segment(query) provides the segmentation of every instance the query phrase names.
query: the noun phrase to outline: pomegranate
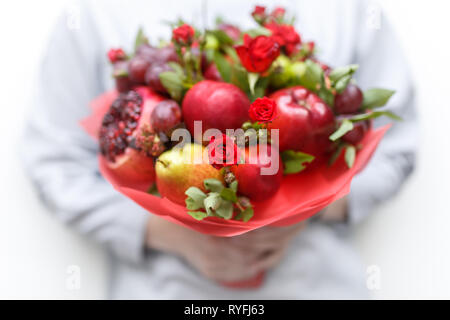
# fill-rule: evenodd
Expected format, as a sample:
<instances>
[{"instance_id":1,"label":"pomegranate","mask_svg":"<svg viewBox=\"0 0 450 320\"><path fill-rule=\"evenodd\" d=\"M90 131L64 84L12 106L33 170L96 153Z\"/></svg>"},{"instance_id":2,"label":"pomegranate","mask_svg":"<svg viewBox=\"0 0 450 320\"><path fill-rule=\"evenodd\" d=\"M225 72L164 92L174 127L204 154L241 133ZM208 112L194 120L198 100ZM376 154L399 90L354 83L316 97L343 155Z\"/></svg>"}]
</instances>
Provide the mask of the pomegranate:
<instances>
[{"instance_id":1,"label":"pomegranate","mask_svg":"<svg viewBox=\"0 0 450 320\"><path fill-rule=\"evenodd\" d=\"M183 101L182 106L183 116L188 130L194 136L194 121L202 121L202 133L208 129L213 128L220 130L224 133L226 129L235 129L240 128L245 121L249 118L248 113L250 102L246 95L239 88L232 84L208 80L204 80L193 86L187 93ZM201 136L195 137L197 141L203 141Z\"/></svg>"},{"instance_id":2,"label":"pomegranate","mask_svg":"<svg viewBox=\"0 0 450 320\"><path fill-rule=\"evenodd\" d=\"M136 137L140 134L140 130L149 125L151 112L154 108L163 98L156 94L148 88L142 87L137 87L134 91L130 91L122 94L114 101L103 119L99 134L100 153L106 158L108 166L118 174L134 181L152 181L155 177L153 159L136 147L135 142Z\"/></svg>"},{"instance_id":3,"label":"pomegranate","mask_svg":"<svg viewBox=\"0 0 450 320\"><path fill-rule=\"evenodd\" d=\"M335 118L332 111L318 96L301 86L297 86L276 91L269 97L277 102L277 116L275 120L268 125L269 129L279 129L279 151L291 150L300 151L317 156L323 155L331 146L329 136L335 129Z\"/></svg>"},{"instance_id":4,"label":"pomegranate","mask_svg":"<svg viewBox=\"0 0 450 320\"><path fill-rule=\"evenodd\" d=\"M234 174L238 182L238 189L239 193L248 197L254 201L262 201L271 197L277 192L280 187L283 176L283 164L277 149L275 147L268 145L267 148L267 152L262 152L259 154L259 145L246 148L245 153L245 163L237 165L231 167L231 170ZM271 161L273 156L276 156L278 161L278 169L274 175L261 175L261 168L268 168L272 165Z\"/></svg>"}]
</instances>

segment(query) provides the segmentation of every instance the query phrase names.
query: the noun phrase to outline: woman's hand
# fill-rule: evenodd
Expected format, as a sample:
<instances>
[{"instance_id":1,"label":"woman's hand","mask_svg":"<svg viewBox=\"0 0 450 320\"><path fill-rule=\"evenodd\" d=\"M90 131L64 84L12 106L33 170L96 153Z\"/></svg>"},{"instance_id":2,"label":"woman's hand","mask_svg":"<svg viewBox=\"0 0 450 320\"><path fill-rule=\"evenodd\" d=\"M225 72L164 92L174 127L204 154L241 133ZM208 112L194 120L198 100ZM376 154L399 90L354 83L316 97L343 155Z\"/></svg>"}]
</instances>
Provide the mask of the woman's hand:
<instances>
[{"instance_id":1,"label":"woman's hand","mask_svg":"<svg viewBox=\"0 0 450 320\"><path fill-rule=\"evenodd\" d=\"M147 244L149 248L178 255L182 257L202 274L206 277L218 281L231 282L251 279L261 272L272 268L280 262L291 240L306 225L303 223L283 228L265 227L239 236L227 238L205 235L184 227L169 222L157 216L152 216L148 222Z\"/></svg>"}]
</instances>

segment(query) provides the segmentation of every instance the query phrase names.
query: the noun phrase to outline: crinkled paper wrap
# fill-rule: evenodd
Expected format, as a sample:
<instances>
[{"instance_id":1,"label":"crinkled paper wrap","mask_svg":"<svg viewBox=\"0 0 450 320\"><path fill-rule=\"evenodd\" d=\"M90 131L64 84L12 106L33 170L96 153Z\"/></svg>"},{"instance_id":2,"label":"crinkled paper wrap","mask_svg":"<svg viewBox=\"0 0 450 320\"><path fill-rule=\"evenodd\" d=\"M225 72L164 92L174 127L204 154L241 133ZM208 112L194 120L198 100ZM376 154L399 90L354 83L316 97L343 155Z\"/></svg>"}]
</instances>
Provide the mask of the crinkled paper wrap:
<instances>
[{"instance_id":1,"label":"crinkled paper wrap","mask_svg":"<svg viewBox=\"0 0 450 320\"><path fill-rule=\"evenodd\" d=\"M188 214L187 209L164 198L157 197L146 192L153 182L145 184L135 184L122 177L118 177L109 169L103 156L99 155L99 167L104 178L112 184L116 190L128 197L150 212L173 222L206 234L221 236L234 236L265 226L284 226L300 222L312 216L336 200L343 197L349 193L352 179L359 171L363 169L370 159L389 126L386 126L378 129L369 131L361 143L362 149L358 151L354 165L351 169L347 168L342 156L331 168L325 163L321 163L301 173L284 177L279 191L272 197L264 202L254 203L254 215L250 221L246 222L209 217L201 221L197 221ZM97 98L91 104L93 113L87 118L82 120L81 124L86 131L96 139L103 116L117 95L117 91L110 91Z\"/></svg>"}]
</instances>

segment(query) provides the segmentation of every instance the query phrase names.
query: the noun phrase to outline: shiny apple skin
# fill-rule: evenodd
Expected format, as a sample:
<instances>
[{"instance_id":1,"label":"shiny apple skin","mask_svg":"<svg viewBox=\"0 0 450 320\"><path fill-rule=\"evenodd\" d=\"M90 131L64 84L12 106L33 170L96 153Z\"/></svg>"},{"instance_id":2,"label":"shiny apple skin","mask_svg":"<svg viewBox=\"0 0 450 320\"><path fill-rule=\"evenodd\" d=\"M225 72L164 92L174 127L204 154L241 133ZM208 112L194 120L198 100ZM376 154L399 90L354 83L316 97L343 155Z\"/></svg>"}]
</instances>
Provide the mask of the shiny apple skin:
<instances>
[{"instance_id":1,"label":"shiny apple skin","mask_svg":"<svg viewBox=\"0 0 450 320\"><path fill-rule=\"evenodd\" d=\"M248 112L250 106L250 102L246 95L239 88L232 84L208 80L203 80L192 87L187 93L183 101L182 106L183 115L186 127L194 137L194 121L202 121L202 134L208 129L214 128L226 133L226 129L236 129L241 127L243 123L249 119ZM196 140L198 141L203 140L197 135Z\"/></svg>"},{"instance_id":2,"label":"shiny apple skin","mask_svg":"<svg viewBox=\"0 0 450 320\"><path fill-rule=\"evenodd\" d=\"M275 120L268 125L269 129L279 129L279 148L280 152L287 150L301 151L307 153L317 156L322 155L328 151L331 147L331 143L329 137L335 129L335 117L332 111L318 96L301 86L296 86L277 91L269 97L277 102L277 116Z\"/></svg>"},{"instance_id":3,"label":"shiny apple skin","mask_svg":"<svg viewBox=\"0 0 450 320\"><path fill-rule=\"evenodd\" d=\"M259 154L257 146L246 147L245 154L245 163L230 167L238 182L238 192L243 195L247 196L251 201L264 201L275 195L274 194L279 190L283 176L283 164L281 158L277 149L272 146L268 146L267 153L263 153ZM279 165L277 172L272 175L261 175L261 168L270 167L271 155L276 155Z\"/></svg>"}]
</instances>

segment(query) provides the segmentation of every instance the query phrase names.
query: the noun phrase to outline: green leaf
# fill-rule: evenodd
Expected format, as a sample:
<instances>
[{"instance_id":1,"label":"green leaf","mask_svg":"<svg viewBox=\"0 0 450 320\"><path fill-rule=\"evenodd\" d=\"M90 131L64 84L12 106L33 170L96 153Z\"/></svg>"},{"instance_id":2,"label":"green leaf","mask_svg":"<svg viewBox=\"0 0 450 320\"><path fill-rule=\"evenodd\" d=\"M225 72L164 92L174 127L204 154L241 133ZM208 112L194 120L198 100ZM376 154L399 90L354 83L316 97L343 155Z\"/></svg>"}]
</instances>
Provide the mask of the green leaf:
<instances>
[{"instance_id":1,"label":"green leaf","mask_svg":"<svg viewBox=\"0 0 450 320\"><path fill-rule=\"evenodd\" d=\"M143 29L141 26L138 30L136 37L135 36L134 50L136 53L137 48L143 44L149 44L148 39L144 33Z\"/></svg>"},{"instance_id":2,"label":"green leaf","mask_svg":"<svg viewBox=\"0 0 450 320\"><path fill-rule=\"evenodd\" d=\"M205 179L204 181L204 185L206 189L212 192L220 193L224 188L224 186L221 181L220 181L216 179Z\"/></svg>"},{"instance_id":3,"label":"green leaf","mask_svg":"<svg viewBox=\"0 0 450 320\"><path fill-rule=\"evenodd\" d=\"M311 60L306 60L305 63L305 70L303 75L299 80L300 84L304 86L308 89L310 90L317 91L318 87L322 85L323 73L321 66Z\"/></svg>"},{"instance_id":4,"label":"green leaf","mask_svg":"<svg viewBox=\"0 0 450 320\"><path fill-rule=\"evenodd\" d=\"M395 92L395 91L390 90L386 89L375 88L367 90L363 93L364 97L362 107L364 109L371 109L381 107L387 104L389 100Z\"/></svg>"},{"instance_id":5,"label":"green leaf","mask_svg":"<svg viewBox=\"0 0 450 320\"><path fill-rule=\"evenodd\" d=\"M236 50L232 47L226 47L224 48L225 54L226 56L232 59L233 63L239 63L240 61L240 59L238 55L237 54Z\"/></svg>"},{"instance_id":6,"label":"green leaf","mask_svg":"<svg viewBox=\"0 0 450 320\"><path fill-rule=\"evenodd\" d=\"M254 211L252 207L248 207L243 211L237 214L235 218L237 220L242 220L243 222L247 222L253 217L254 213Z\"/></svg>"},{"instance_id":7,"label":"green leaf","mask_svg":"<svg viewBox=\"0 0 450 320\"><path fill-rule=\"evenodd\" d=\"M207 217L207 213L202 211L188 211L189 216L190 215L195 219L200 221Z\"/></svg>"},{"instance_id":8,"label":"green leaf","mask_svg":"<svg viewBox=\"0 0 450 320\"><path fill-rule=\"evenodd\" d=\"M234 191L236 194L238 187L238 181L236 180L234 181L229 185L230 189Z\"/></svg>"},{"instance_id":9,"label":"green leaf","mask_svg":"<svg viewBox=\"0 0 450 320\"><path fill-rule=\"evenodd\" d=\"M204 200L204 205L208 216L215 216L216 214L216 210L220 207L222 203L222 199L219 194L220 193L212 192L208 194L208 195Z\"/></svg>"},{"instance_id":10,"label":"green leaf","mask_svg":"<svg viewBox=\"0 0 450 320\"><path fill-rule=\"evenodd\" d=\"M251 94L255 95L255 88L256 82L257 82L259 78L259 74L257 73L249 72L248 74L248 78L249 86Z\"/></svg>"},{"instance_id":11,"label":"green leaf","mask_svg":"<svg viewBox=\"0 0 450 320\"><path fill-rule=\"evenodd\" d=\"M233 202L231 203L236 203L238 199L235 191L230 188L225 188L220 192L220 196L225 200Z\"/></svg>"},{"instance_id":12,"label":"green leaf","mask_svg":"<svg viewBox=\"0 0 450 320\"><path fill-rule=\"evenodd\" d=\"M219 207L215 211L216 215L217 215L225 219L229 219L232 217L233 213L233 206L232 202L228 201L222 201Z\"/></svg>"},{"instance_id":13,"label":"green leaf","mask_svg":"<svg viewBox=\"0 0 450 320\"><path fill-rule=\"evenodd\" d=\"M257 28L251 29L246 32L249 36L253 38L259 36L263 35L266 36L271 36L272 34L272 33L269 29L262 27Z\"/></svg>"},{"instance_id":14,"label":"green leaf","mask_svg":"<svg viewBox=\"0 0 450 320\"><path fill-rule=\"evenodd\" d=\"M330 72L329 77L331 81L335 83L341 79L341 78L350 76L354 74L360 66L354 64L346 66L337 68Z\"/></svg>"},{"instance_id":15,"label":"green leaf","mask_svg":"<svg viewBox=\"0 0 450 320\"><path fill-rule=\"evenodd\" d=\"M346 89L352 78L352 76L350 75L346 75L338 80L334 85L335 89L336 89L337 93L341 93Z\"/></svg>"},{"instance_id":16,"label":"green leaf","mask_svg":"<svg viewBox=\"0 0 450 320\"><path fill-rule=\"evenodd\" d=\"M328 161L328 165L331 166L334 164L339 157L342 151L346 145L347 144L340 143L337 148L330 157Z\"/></svg>"},{"instance_id":17,"label":"green leaf","mask_svg":"<svg viewBox=\"0 0 450 320\"><path fill-rule=\"evenodd\" d=\"M231 83L239 87L242 91L246 92L250 91L249 87L248 76L248 72L243 68L236 64L237 65L233 65Z\"/></svg>"},{"instance_id":18,"label":"green leaf","mask_svg":"<svg viewBox=\"0 0 450 320\"><path fill-rule=\"evenodd\" d=\"M222 30L218 29L216 30L208 30L207 33L208 35L208 33L212 35L218 40L221 45L229 45L227 46L233 45L233 40Z\"/></svg>"},{"instance_id":19,"label":"green leaf","mask_svg":"<svg viewBox=\"0 0 450 320\"><path fill-rule=\"evenodd\" d=\"M197 210L201 208L204 208L204 201L207 196L206 195L203 191L196 187L191 187L186 190L185 194L188 196L185 201L187 210Z\"/></svg>"},{"instance_id":20,"label":"green leaf","mask_svg":"<svg viewBox=\"0 0 450 320\"><path fill-rule=\"evenodd\" d=\"M343 120L340 126L329 138L331 141L335 141L337 140L353 129L353 125L352 121L351 121L347 119Z\"/></svg>"},{"instance_id":21,"label":"green leaf","mask_svg":"<svg viewBox=\"0 0 450 320\"><path fill-rule=\"evenodd\" d=\"M226 59L224 55L218 52L215 52L213 57L214 61L215 64L222 78L225 82L229 82L231 81L232 73L232 67L230 62Z\"/></svg>"},{"instance_id":22,"label":"green leaf","mask_svg":"<svg viewBox=\"0 0 450 320\"><path fill-rule=\"evenodd\" d=\"M318 92L318 95L328 106L333 107L334 105L335 95L334 97L333 93L324 86L322 86Z\"/></svg>"},{"instance_id":23,"label":"green leaf","mask_svg":"<svg viewBox=\"0 0 450 320\"><path fill-rule=\"evenodd\" d=\"M159 76L162 84L167 90L172 98L175 100L180 101L183 95L184 91L184 87L183 80L177 72L173 71L168 71L164 72L162 72Z\"/></svg>"},{"instance_id":24,"label":"green leaf","mask_svg":"<svg viewBox=\"0 0 450 320\"><path fill-rule=\"evenodd\" d=\"M294 174L300 172L306 168L306 163L310 163L316 158L313 156L305 153L293 151L292 150L288 150L281 153L281 157L284 165L284 174Z\"/></svg>"},{"instance_id":25,"label":"green leaf","mask_svg":"<svg viewBox=\"0 0 450 320\"><path fill-rule=\"evenodd\" d=\"M348 167L348 168L352 168L354 164L356 155L356 150L355 146L351 145L349 145L346 147L345 154L345 161Z\"/></svg>"},{"instance_id":26,"label":"green leaf","mask_svg":"<svg viewBox=\"0 0 450 320\"><path fill-rule=\"evenodd\" d=\"M257 80L256 84L252 98L252 101L256 99L256 98L260 98L264 97L266 93L266 89L269 83L269 78L267 77L259 77L258 82Z\"/></svg>"},{"instance_id":27,"label":"green leaf","mask_svg":"<svg viewBox=\"0 0 450 320\"><path fill-rule=\"evenodd\" d=\"M389 111L376 111L372 112L356 115L348 119L351 120L349 121L356 122L363 121L380 117L381 116L386 116L394 120L400 121L403 119L402 118Z\"/></svg>"},{"instance_id":28,"label":"green leaf","mask_svg":"<svg viewBox=\"0 0 450 320\"><path fill-rule=\"evenodd\" d=\"M167 62L168 66L176 73L181 77L179 78L184 78L185 75L183 67L178 63L176 62Z\"/></svg>"}]
</instances>

